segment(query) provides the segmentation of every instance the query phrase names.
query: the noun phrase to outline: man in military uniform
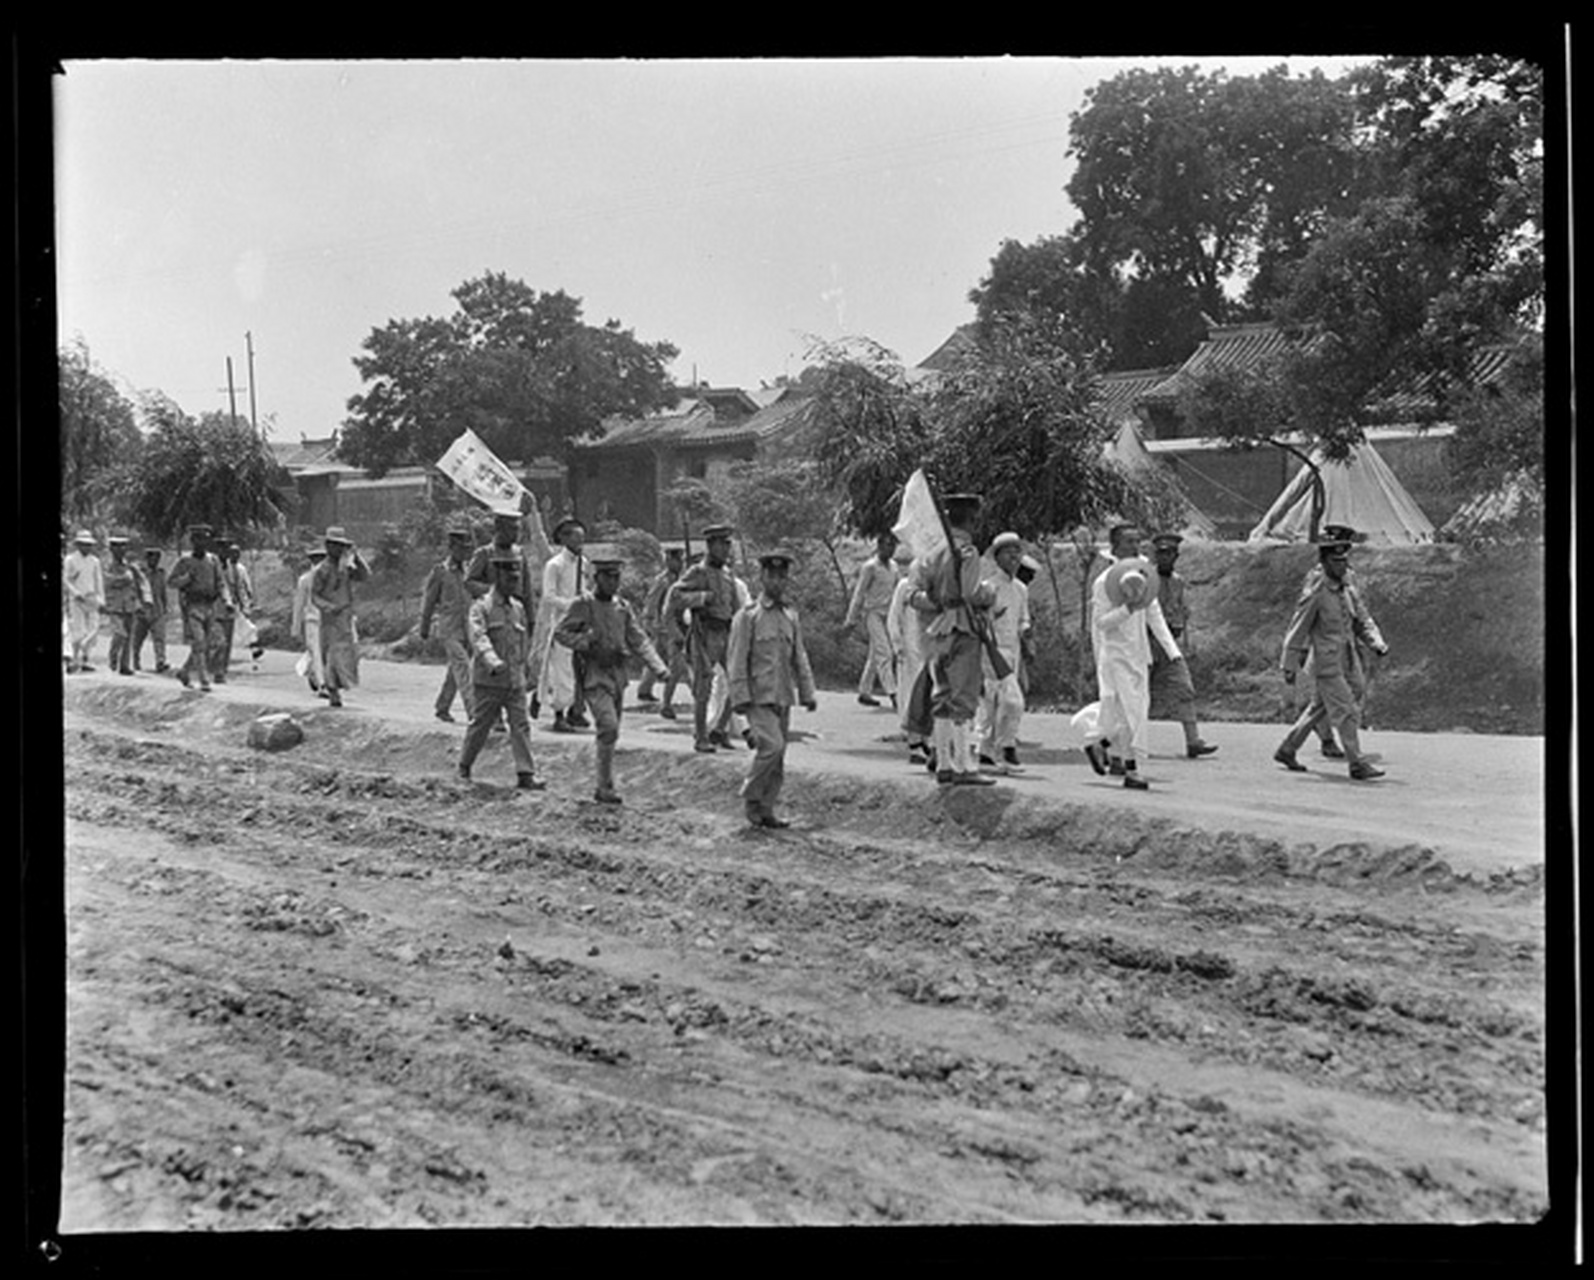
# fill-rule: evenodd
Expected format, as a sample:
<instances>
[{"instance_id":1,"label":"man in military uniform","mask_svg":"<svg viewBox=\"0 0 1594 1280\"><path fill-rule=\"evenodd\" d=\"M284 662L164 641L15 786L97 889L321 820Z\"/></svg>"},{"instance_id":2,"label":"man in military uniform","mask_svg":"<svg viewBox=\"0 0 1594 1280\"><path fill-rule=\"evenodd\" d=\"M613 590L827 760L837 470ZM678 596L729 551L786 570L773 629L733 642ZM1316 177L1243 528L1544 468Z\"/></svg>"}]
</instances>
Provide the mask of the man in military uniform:
<instances>
[{"instance_id":1,"label":"man in military uniform","mask_svg":"<svg viewBox=\"0 0 1594 1280\"><path fill-rule=\"evenodd\" d=\"M614 786L613 763L628 678L627 660L640 658L653 678L667 679L668 669L626 601L617 597L624 562L610 553L592 556L593 593L574 600L554 631L554 641L582 658L579 667L583 693L596 727L596 788L594 797L599 803L618 804L622 801Z\"/></svg>"},{"instance_id":2,"label":"man in military uniform","mask_svg":"<svg viewBox=\"0 0 1594 1280\"><path fill-rule=\"evenodd\" d=\"M1195 693L1187 661L1183 656L1171 657L1153 633L1148 635L1151 651L1149 718L1155 720L1178 720L1183 727L1187 758L1196 759L1214 753L1217 747L1202 740L1196 712ZM1175 569L1183 536L1166 531L1152 537L1153 559L1159 577L1157 599L1169 632L1181 644L1189 619L1185 580Z\"/></svg>"},{"instance_id":3,"label":"man in military uniform","mask_svg":"<svg viewBox=\"0 0 1594 1280\"><path fill-rule=\"evenodd\" d=\"M981 632L996 592L982 580L980 554L973 542L972 525L981 501L977 494L948 494L942 503L954 543L931 552L914 565L915 589L908 602L926 616L926 658L931 684L932 745L938 785L994 785L995 780L979 773L970 734L982 689L984 656Z\"/></svg>"},{"instance_id":4,"label":"man in military uniform","mask_svg":"<svg viewBox=\"0 0 1594 1280\"><path fill-rule=\"evenodd\" d=\"M218 606L226 600L226 588L219 560L209 552L211 530L208 525L198 524L189 528L190 554L177 560L168 577L168 587L177 590L185 640L189 647L188 659L176 672L177 679L188 688L196 677L203 692L211 689L210 658L213 647L219 642Z\"/></svg>"},{"instance_id":5,"label":"man in military uniform","mask_svg":"<svg viewBox=\"0 0 1594 1280\"><path fill-rule=\"evenodd\" d=\"M687 639L694 705L694 750L710 754L717 749L709 734L708 714L716 667L724 669L731 621L739 606L736 580L728 568L733 530L728 525L714 525L703 530L705 546L704 560L687 568L673 590L678 606L691 611Z\"/></svg>"},{"instance_id":6,"label":"man in military uniform","mask_svg":"<svg viewBox=\"0 0 1594 1280\"><path fill-rule=\"evenodd\" d=\"M727 637L726 669L729 680L729 703L748 723L754 754L740 792L748 822L758 828L783 829L791 824L774 812L783 783L785 752L790 733L790 711L795 702L812 711L818 709L814 681L796 610L785 601L791 556L779 550L761 555L760 597L735 614Z\"/></svg>"},{"instance_id":7,"label":"man in military uniform","mask_svg":"<svg viewBox=\"0 0 1594 1280\"><path fill-rule=\"evenodd\" d=\"M107 661L111 670L124 675L132 675L133 630L135 617L146 601L148 589L136 565L127 559L128 538L121 535L112 535L107 540L111 558L102 566L104 611L110 619L111 635Z\"/></svg>"},{"instance_id":8,"label":"man in military uniform","mask_svg":"<svg viewBox=\"0 0 1594 1280\"><path fill-rule=\"evenodd\" d=\"M664 546L664 568L651 580L644 602L642 624L666 665L668 673L663 680L663 695L659 714L668 719L675 719L673 700L677 686L687 675L684 651L684 637L678 619L670 616L664 606L670 588L679 580L684 568L684 546L672 544ZM644 675L636 690L639 703L653 703L654 676L650 669Z\"/></svg>"},{"instance_id":9,"label":"man in military uniform","mask_svg":"<svg viewBox=\"0 0 1594 1280\"><path fill-rule=\"evenodd\" d=\"M1354 565L1347 565L1344 578L1345 596L1360 624L1356 629L1358 654L1365 679L1359 687L1358 701L1364 714L1366 698L1380 651L1375 645L1383 645L1381 634L1367 607ZM1319 716L1313 723L1312 730L1320 740L1320 753L1324 758L1345 759L1345 753L1336 740L1334 731L1326 716ZM1320 560L1312 566L1304 576L1298 600L1303 599L1320 586L1324 572ZM1353 544L1359 536L1349 526L1325 525L1321 531L1321 538L1330 541L1342 541ZM1313 673L1313 659L1309 656L1301 674L1309 676ZM1315 690L1310 701L1321 705L1316 697Z\"/></svg>"},{"instance_id":10,"label":"man in military uniform","mask_svg":"<svg viewBox=\"0 0 1594 1280\"><path fill-rule=\"evenodd\" d=\"M429 638L435 619L446 658L445 675L434 704L434 715L440 721L453 722L451 707L457 691L467 720L471 710L472 653L468 630L468 612L474 597L466 585L467 558L472 552L470 528L460 521L449 528L447 554L431 570L424 586L418 631L422 642Z\"/></svg>"},{"instance_id":11,"label":"man in military uniform","mask_svg":"<svg viewBox=\"0 0 1594 1280\"><path fill-rule=\"evenodd\" d=\"M156 663L154 673L161 674L170 669L166 656L166 630L169 607L168 596L168 575L161 562L162 554L158 547L147 547L144 552L144 562L141 569L148 591L148 599L135 616L132 651L132 664L135 671L141 669L141 654L146 637L152 641Z\"/></svg>"},{"instance_id":12,"label":"man in military uniform","mask_svg":"<svg viewBox=\"0 0 1594 1280\"><path fill-rule=\"evenodd\" d=\"M1274 753L1275 761L1292 771L1306 771L1295 755L1320 720L1338 730L1352 780L1370 780L1385 776L1362 753L1359 738L1361 703L1367 685L1362 643L1382 657L1389 650L1355 590L1347 585L1350 549L1355 532L1343 526L1325 527L1319 547L1320 578L1301 596L1284 639L1281 665L1286 682L1293 685L1309 656L1315 680L1315 694Z\"/></svg>"},{"instance_id":13,"label":"man in military uniform","mask_svg":"<svg viewBox=\"0 0 1594 1280\"><path fill-rule=\"evenodd\" d=\"M498 549L489 561L493 582L488 593L473 600L466 618L474 665L471 680L470 718L457 767L460 778L469 781L474 763L500 715L506 715L518 787L527 790L543 790L546 784L537 777L530 742L530 724L526 706L531 660L530 636L526 610L520 597L523 557L514 549Z\"/></svg>"}]
</instances>

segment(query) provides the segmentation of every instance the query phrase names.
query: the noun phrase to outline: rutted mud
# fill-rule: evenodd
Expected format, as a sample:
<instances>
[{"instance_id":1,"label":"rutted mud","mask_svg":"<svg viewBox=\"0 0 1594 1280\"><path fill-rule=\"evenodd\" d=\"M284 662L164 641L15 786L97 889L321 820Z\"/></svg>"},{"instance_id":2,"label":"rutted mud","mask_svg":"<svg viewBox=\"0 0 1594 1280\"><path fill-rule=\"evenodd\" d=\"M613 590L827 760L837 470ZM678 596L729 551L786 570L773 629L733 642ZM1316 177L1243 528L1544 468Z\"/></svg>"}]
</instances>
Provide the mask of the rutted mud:
<instances>
[{"instance_id":1,"label":"rutted mud","mask_svg":"<svg viewBox=\"0 0 1594 1280\"><path fill-rule=\"evenodd\" d=\"M537 739L552 789L536 796L452 779L454 732L400 732L369 716L310 713L306 744L277 756L242 747L248 708L86 685L68 701L68 1090L64 1229L575 1223L1254 1221L1466 1222L1534 1219L1545 1211L1542 890L1538 871L1482 883L1457 876L1427 849L1296 849L1237 833L1209 836L1083 806L1046 805L1004 788L943 794L932 786L791 778L813 819L783 834L744 830L733 794L739 761L622 749L623 809L589 804L590 745Z\"/></svg>"}]
</instances>

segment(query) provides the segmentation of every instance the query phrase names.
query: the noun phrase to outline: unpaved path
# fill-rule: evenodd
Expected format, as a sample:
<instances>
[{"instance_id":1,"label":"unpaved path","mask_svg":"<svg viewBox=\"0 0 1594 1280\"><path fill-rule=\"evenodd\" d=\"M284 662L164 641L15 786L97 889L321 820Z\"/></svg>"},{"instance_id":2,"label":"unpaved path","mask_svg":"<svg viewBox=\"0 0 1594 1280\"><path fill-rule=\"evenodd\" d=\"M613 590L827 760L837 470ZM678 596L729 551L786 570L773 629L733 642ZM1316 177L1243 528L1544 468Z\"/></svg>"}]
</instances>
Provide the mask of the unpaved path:
<instances>
[{"instance_id":1,"label":"unpaved path","mask_svg":"<svg viewBox=\"0 0 1594 1280\"><path fill-rule=\"evenodd\" d=\"M733 797L742 757L696 757L656 718L629 717L619 767L627 802L619 811L590 804L590 745L538 732L549 793L516 794L502 740L488 749L474 787L449 776L459 731L429 719L434 671L368 664L366 683L341 713L312 702L281 672L248 673L209 699L154 679L75 678L66 688L68 1057L63 1230L639 1223L1528 1221L1545 1212L1542 860L1527 847L1537 804L1501 818L1493 851L1428 838L1409 816L1388 840L1341 832L1329 794L1382 805L1394 789L1341 787L1329 772L1283 778L1233 761L1242 726L1213 726L1225 764L1154 761L1152 799L1102 789L1041 723L1025 779L948 795L907 770L882 718L830 698L791 758L792 832L748 833ZM1326 813L1268 827L1210 794L1228 771L1274 806L1292 785ZM289 702L303 715L306 743L278 756L248 750L243 731L257 710ZM1422 757L1402 748L1409 811Z\"/></svg>"}]
</instances>

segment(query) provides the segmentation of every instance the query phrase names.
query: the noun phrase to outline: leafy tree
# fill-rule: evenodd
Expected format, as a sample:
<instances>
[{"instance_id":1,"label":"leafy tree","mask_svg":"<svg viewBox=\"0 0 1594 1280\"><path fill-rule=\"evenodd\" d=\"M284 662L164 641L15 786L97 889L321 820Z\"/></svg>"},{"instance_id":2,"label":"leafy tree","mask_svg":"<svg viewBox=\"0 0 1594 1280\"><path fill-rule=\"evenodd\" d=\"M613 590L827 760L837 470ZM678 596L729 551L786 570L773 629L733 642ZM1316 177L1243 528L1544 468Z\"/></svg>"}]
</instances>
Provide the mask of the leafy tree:
<instances>
[{"instance_id":1,"label":"leafy tree","mask_svg":"<svg viewBox=\"0 0 1594 1280\"><path fill-rule=\"evenodd\" d=\"M1472 492L1487 492L1509 480L1522 479L1541 495L1545 484L1544 391L1544 353L1542 341L1534 335L1521 342L1499 385L1471 390L1460 396L1456 414L1456 432L1449 442L1449 459L1462 486Z\"/></svg>"},{"instance_id":2,"label":"leafy tree","mask_svg":"<svg viewBox=\"0 0 1594 1280\"><path fill-rule=\"evenodd\" d=\"M920 399L908 385L902 365L893 353L872 340L858 338L811 345L808 355L812 367L814 455L820 487L840 500L836 518L840 527L870 538L890 530L899 515L902 486L930 451L930 433L922 415Z\"/></svg>"},{"instance_id":3,"label":"leafy tree","mask_svg":"<svg viewBox=\"0 0 1594 1280\"><path fill-rule=\"evenodd\" d=\"M91 358L87 344L81 338L59 351L59 410L61 461L61 504L63 516L80 524L101 510L121 492L124 472L136 461L143 444L133 405Z\"/></svg>"},{"instance_id":4,"label":"leafy tree","mask_svg":"<svg viewBox=\"0 0 1594 1280\"><path fill-rule=\"evenodd\" d=\"M172 539L189 524L203 521L220 531L276 526L285 518L290 504L283 494L290 481L263 440L246 424L235 424L226 412L209 412L194 420L158 393L144 397L142 412L151 430L144 449L128 476L128 506L131 519L146 533L163 540Z\"/></svg>"},{"instance_id":5,"label":"leafy tree","mask_svg":"<svg viewBox=\"0 0 1594 1280\"><path fill-rule=\"evenodd\" d=\"M1169 317L1169 302L1180 299L1171 317L1185 323L1203 313L1222 321L1230 316L1229 284L1248 275L1265 296L1276 271L1302 253L1326 217L1351 199L1355 165L1352 143L1352 100L1339 84L1319 74L1291 79L1282 66L1261 76L1236 78L1186 69L1130 70L1089 90L1085 108L1072 116L1070 154L1077 164L1066 190L1081 216L1076 234L1086 267L1119 278L1128 294L1138 287L1152 291L1142 314ZM1120 340L1120 357L1147 343Z\"/></svg>"},{"instance_id":6,"label":"leafy tree","mask_svg":"<svg viewBox=\"0 0 1594 1280\"><path fill-rule=\"evenodd\" d=\"M848 590L839 555L840 515L832 492L825 486L818 464L806 459L790 459L771 464L741 463L731 469L729 494L738 528L758 547L766 549L781 545L800 550L803 544L816 544L825 550L843 596Z\"/></svg>"},{"instance_id":7,"label":"leafy tree","mask_svg":"<svg viewBox=\"0 0 1594 1280\"><path fill-rule=\"evenodd\" d=\"M562 292L539 292L500 273L488 273L453 290L458 309L449 317L394 320L367 336L354 363L368 389L351 399L339 449L340 457L377 475L397 465L433 463L465 428L474 431L500 457L565 456L571 443L601 434L603 419L615 413L633 417L674 403L676 395L665 368L679 351L667 342L644 344L612 318L599 327L583 322L580 300Z\"/></svg>"}]
</instances>

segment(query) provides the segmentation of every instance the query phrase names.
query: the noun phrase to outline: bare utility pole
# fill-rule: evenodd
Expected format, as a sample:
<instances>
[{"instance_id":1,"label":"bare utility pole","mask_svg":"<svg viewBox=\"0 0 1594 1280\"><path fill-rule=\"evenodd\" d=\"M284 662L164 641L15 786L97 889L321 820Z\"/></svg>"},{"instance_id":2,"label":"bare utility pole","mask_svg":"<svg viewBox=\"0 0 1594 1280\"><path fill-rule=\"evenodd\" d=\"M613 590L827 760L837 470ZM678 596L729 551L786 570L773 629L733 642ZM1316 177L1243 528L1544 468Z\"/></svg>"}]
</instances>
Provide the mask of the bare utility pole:
<instances>
[{"instance_id":1,"label":"bare utility pole","mask_svg":"<svg viewBox=\"0 0 1594 1280\"><path fill-rule=\"evenodd\" d=\"M234 385L232 360L230 356L226 357L227 381L231 422L232 426L236 428L237 418L236 401Z\"/></svg>"},{"instance_id":2,"label":"bare utility pole","mask_svg":"<svg viewBox=\"0 0 1594 1280\"><path fill-rule=\"evenodd\" d=\"M250 380L248 385L251 426L257 436L259 432L256 414L255 374L254 367L254 354L252 344L252 335L250 331L246 331L246 344L248 364L248 375Z\"/></svg>"}]
</instances>

